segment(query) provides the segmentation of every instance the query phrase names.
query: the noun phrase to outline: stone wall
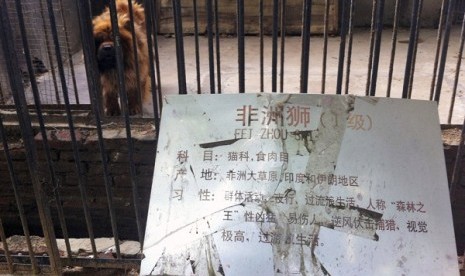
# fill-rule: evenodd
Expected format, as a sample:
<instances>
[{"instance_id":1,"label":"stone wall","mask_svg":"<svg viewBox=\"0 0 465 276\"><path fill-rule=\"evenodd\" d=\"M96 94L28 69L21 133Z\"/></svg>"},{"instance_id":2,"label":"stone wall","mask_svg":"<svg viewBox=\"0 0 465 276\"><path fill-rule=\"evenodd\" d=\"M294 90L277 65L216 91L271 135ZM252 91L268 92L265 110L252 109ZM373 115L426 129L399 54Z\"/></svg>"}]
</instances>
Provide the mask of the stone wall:
<instances>
[{"instance_id":1,"label":"stone wall","mask_svg":"<svg viewBox=\"0 0 465 276\"><path fill-rule=\"evenodd\" d=\"M87 237L87 230L83 211L78 177L69 130L48 130L47 133L56 175L69 233L73 237ZM120 238L138 240L128 159L128 148L124 128L104 130L105 145L108 156L108 167L111 175L110 179L113 191L113 200L116 213ZM79 144L79 154L84 174L83 178L87 184L87 201L93 222L95 237L103 237L112 236L105 186L102 162L96 131L88 130L81 130L76 133ZM149 125L146 129L132 131L134 142L134 161L136 169L136 180L139 196L138 200L142 215L144 228L148 208L155 157L155 132ZM34 234L41 235L40 224L24 149L20 144L9 144L15 172L19 181L18 189L26 214L30 229ZM14 234L23 234L19 218L4 152L0 155L0 217L7 232L7 236ZM39 178L44 184L52 209L57 237L61 237L62 233L57 216L55 199L52 186L41 135L37 134L35 138L38 155Z\"/></svg>"}]
</instances>

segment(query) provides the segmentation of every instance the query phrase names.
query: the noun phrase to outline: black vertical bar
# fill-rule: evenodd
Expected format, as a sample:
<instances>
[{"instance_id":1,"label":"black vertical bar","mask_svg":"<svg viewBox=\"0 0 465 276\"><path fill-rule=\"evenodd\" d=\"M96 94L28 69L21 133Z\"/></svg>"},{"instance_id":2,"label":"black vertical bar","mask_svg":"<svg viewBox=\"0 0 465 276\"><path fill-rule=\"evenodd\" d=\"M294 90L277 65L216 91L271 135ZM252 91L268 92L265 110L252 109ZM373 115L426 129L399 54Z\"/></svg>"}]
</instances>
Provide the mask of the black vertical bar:
<instances>
[{"instance_id":1,"label":"black vertical bar","mask_svg":"<svg viewBox=\"0 0 465 276\"><path fill-rule=\"evenodd\" d=\"M57 102L57 104L61 104L61 100L59 95L58 84L56 76L55 67L52 54L51 47L49 41L49 34L45 20L46 17L47 19L47 15L45 13L43 5L42 0L39 0L41 14L42 20L42 26L44 30L45 35L45 39L47 54L48 57L51 70L53 83L55 91L55 98Z\"/></svg>"},{"instance_id":2,"label":"black vertical bar","mask_svg":"<svg viewBox=\"0 0 465 276\"><path fill-rule=\"evenodd\" d=\"M97 66L95 68L91 67L86 67L86 74L89 74L98 80L96 88L98 92L95 101L93 97L89 97L92 108L96 105L100 107L103 107L103 94L101 90L100 83L100 73ZM77 10L79 15L79 8L81 5L80 3L84 1L86 2L85 6L88 10L86 14L88 14L91 19L92 12L91 7L90 0L85 0L81 1L76 1L76 5L79 6ZM82 23L87 19L79 17L79 22L82 33L82 26L86 23ZM96 53L95 46L94 45L92 48L92 56L95 60ZM82 44L83 50L84 55L85 53L85 49L90 45ZM100 112L100 116L104 116L104 112L102 108L99 108ZM91 35L93 32L93 27L88 31ZM92 44L96 44L92 38ZM87 80L89 83L89 76ZM84 58L85 61L85 55Z\"/></svg>"},{"instance_id":3,"label":"black vertical bar","mask_svg":"<svg viewBox=\"0 0 465 276\"><path fill-rule=\"evenodd\" d=\"M451 97L451 101L449 110L448 119L448 124L451 124L452 116L455 103L455 99L457 90L459 75L460 75L461 63L463 55L464 46L465 38L465 13L462 20L461 34L460 39L460 43L457 60L455 73L454 84Z\"/></svg>"},{"instance_id":4,"label":"black vertical bar","mask_svg":"<svg viewBox=\"0 0 465 276\"><path fill-rule=\"evenodd\" d=\"M6 6L6 0L0 0L0 36L4 53L8 53L10 57L6 59L6 63L8 71L10 85L13 91L17 91L13 95L25 151L28 168L30 173L33 186L34 194L45 240L47 247L52 273L61 274L61 264L51 215L50 206L48 205L47 196L43 188L43 184L39 181L38 170L37 153L34 140L34 135L31 124L31 120L29 115L23 86L15 47L13 41L12 30Z\"/></svg>"},{"instance_id":5,"label":"black vertical bar","mask_svg":"<svg viewBox=\"0 0 465 276\"><path fill-rule=\"evenodd\" d=\"M435 101L439 102L441 93L443 79L444 75L444 71L447 57L449 41L450 37L450 32L452 23L455 4L456 0L449 0L448 5L446 19L446 23L444 37L442 43L441 57L439 66L438 70L438 75L434 97Z\"/></svg>"},{"instance_id":6,"label":"black vertical bar","mask_svg":"<svg viewBox=\"0 0 465 276\"><path fill-rule=\"evenodd\" d=\"M93 41L91 15L89 12L89 5L87 1L77 1L77 9L80 21L81 40L83 45L84 61L85 63L87 80L90 97L91 97L95 103L100 92L100 85L98 71L98 67L95 57L95 45ZM98 141L102 162L106 193L112 231L115 242L115 246L117 258L121 258L119 243L119 237L117 229L115 209L113 202L112 182L111 181L108 165L108 158L105 146L103 141L103 137L101 121L101 116L103 113L101 110L101 105L91 105L94 113L98 137Z\"/></svg>"},{"instance_id":7,"label":"black vertical bar","mask_svg":"<svg viewBox=\"0 0 465 276\"><path fill-rule=\"evenodd\" d=\"M195 49L196 69L197 85L197 93L200 94L201 92L201 84L200 61L199 46L199 42L198 21L197 0L193 0L193 5L194 25L194 29Z\"/></svg>"},{"instance_id":8,"label":"black vertical bar","mask_svg":"<svg viewBox=\"0 0 465 276\"><path fill-rule=\"evenodd\" d=\"M351 65L352 48L353 44L353 23L355 7L355 0L351 0L350 5L349 27L349 35L348 33L349 39L348 43L347 58L346 70L345 87L345 94L348 94L349 92L350 73Z\"/></svg>"},{"instance_id":9,"label":"black vertical bar","mask_svg":"<svg viewBox=\"0 0 465 276\"><path fill-rule=\"evenodd\" d=\"M401 0L396 0L395 5L395 10L393 22L393 26L391 42L391 51L388 77L387 90L386 97L390 97L391 95L391 90L393 74L394 65L396 50L397 41L398 25L399 21L400 3Z\"/></svg>"},{"instance_id":10,"label":"black vertical bar","mask_svg":"<svg viewBox=\"0 0 465 276\"><path fill-rule=\"evenodd\" d=\"M97 258L97 254L94 237L92 221L87 201L87 185L84 176L84 172L79 154L79 149L76 136L72 115L69 102L68 90L64 75L64 70L61 55L61 51L59 43L54 14L52 0L47 0L47 3L50 21L52 35L55 47L55 52L57 60L58 69L61 80L63 97L64 101L72 144L74 158L79 181L79 185L80 189L85 218L93 252L95 258Z\"/></svg>"},{"instance_id":11,"label":"black vertical bar","mask_svg":"<svg viewBox=\"0 0 465 276\"><path fill-rule=\"evenodd\" d=\"M373 55L373 60L371 74L369 93L370 96L375 96L376 92L377 79L380 53L382 34L383 27L384 9L384 4L385 4L384 0L379 0L376 11L376 21L375 40L373 52L370 53Z\"/></svg>"},{"instance_id":12,"label":"black vertical bar","mask_svg":"<svg viewBox=\"0 0 465 276\"><path fill-rule=\"evenodd\" d=\"M239 86L239 93L245 93L245 56L244 47L245 49L244 40L244 0L237 0L237 25L238 47L238 70L239 80L238 78Z\"/></svg>"},{"instance_id":13,"label":"black vertical bar","mask_svg":"<svg viewBox=\"0 0 465 276\"><path fill-rule=\"evenodd\" d=\"M155 54L155 63L157 67L159 63L158 56L156 51L158 47L157 43L157 35L155 31L152 14L155 13L153 6L153 1L145 1L144 6L145 17L147 37L147 47L149 52L149 56L150 82L150 91L152 95L153 109L153 116L155 124L155 128L159 130L160 122L160 116L159 112L161 109L161 91L159 85L160 85L159 80L160 81L159 75L155 76L154 56ZM153 44L155 39L155 48ZM159 74L158 70L156 74ZM158 136L158 130L157 133Z\"/></svg>"},{"instance_id":14,"label":"black vertical bar","mask_svg":"<svg viewBox=\"0 0 465 276\"><path fill-rule=\"evenodd\" d=\"M0 82L0 104L5 104L5 100L4 95L2 88L2 84Z\"/></svg>"},{"instance_id":15,"label":"black vertical bar","mask_svg":"<svg viewBox=\"0 0 465 276\"><path fill-rule=\"evenodd\" d=\"M411 78L410 77L412 66L413 56L415 45L415 40L417 28L417 18L419 17L420 3L421 0L414 0L411 19L410 33L408 49L405 69L403 89L402 98L408 98L410 82Z\"/></svg>"},{"instance_id":16,"label":"black vertical bar","mask_svg":"<svg viewBox=\"0 0 465 276\"><path fill-rule=\"evenodd\" d=\"M134 23L133 5L132 0L128 0L128 10L130 18L130 22L131 22L129 25L131 34L134 39L132 39L133 54L135 63L136 83L138 94L136 101L137 101L137 105L141 107L141 116L143 111L142 104L142 95L145 95L145 91L141 91L140 77L139 60L138 56L139 56L136 37Z\"/></svg>"},{"instance_id":17,"label":"black vertical bar","mask_svg":"<svg viewBox=\"0 0 465 276\"><path fill-rule=\"evenodd\" d=\"M210 90L211 94L215 94L215 81L214 60L214 53L213 48L214 50L213 41L213 12L212 1L214 0L206 0L207 23L208 43L209 62L210 84Z\"/></svg>"},{"instance_id":18,"label":"black vertical bar","mask_svg":"<svg viewBox=\"0 0 465 276\"><path fill-rule=\"evenodd\" d=\"M414 42L415 44L413 49L413 53L410 71L408 91L408 96L409 100L412 96L413 80L413 78L415 74L415 66L417 58L418 42L418 38L420 35L420 25L421 11L423 4L423 0L421 0L420 3L419 13L418 14L416 27L415 34L415 38Z\"/></svg>"},{"instance_id":19,"label":"black vertical bar","mask_svg":"<svg viewBox=\"0 0 465 276\"><path fill-rule=\"evenodd\" d=\"M260 32L259 30L260 54L260 92L264 92L264 36L263 15L263 0L259 0L259 26Z\"/></svg>"},{"instance_id":20,"label":"black vertical bar","mask_svg":"<svg viewBox=\"0 0 465 276\"><path fill-rule=\"evenodd\" d=\"M220 43L220 39L219 22L218 1L219 0L215 0L214 5L214 11L215 31L215 46L216 50L217 80L217 90L219 94L222 92L221 85L221 64Z\"/></svg>"},{"instance_id":21,"label":"black vertical bar","mask_svg":"<svg viewBox=\"0 0 465 276\"><path fill-rule=\"evenodd\" d=\"M346 5L347 5L346 1L342 1L341 17L340 38L339 56L338 63L338 72L336 88L336 93L340 95L342 92L342 85L344 70L345 49L347 30L347 9Z\"/></svg>"},{"instance_id":22,"label":"black vertical bar","mask_svg":"<svg viewBox=\"0 0 465 276\"><path fill-rule=\"evenodd\" d=\"M453 207L455 204L457 194L456 191L457 187L459 184L464 170L464 166L462 166L465 156L465 119L462 126L460 141L460 142L458 146L456 157L453 170L452 177L449 189L451 191L450 192L451 203Z\"/></svg>"},{"instance_id":23,"label":"black vertical bar","mask_svg":"<svg viewBox=\"0 0 465 276\"><path fill-rule=\"evenodd\" d=\"M420 0L419 9L419 13L416 19L416 26L414 42L414 46L412 59L411 64L411 72L409 77L408 96L409 100L411 98L412 94L413 83L414 77L415 72L416 60L418 45L418 41L420 29L420 20L423 2L423 0Z\"/></svg>"},{"instance_id":24,"label":"black vertical bar","mask_svg":"<svg viewBox=\"0 0 465 276\"><path fill-rule=\"evenodd\" d=\"M80 104L79 98L79 94L77 88L76 78L75 75L74 64L72 56L71 49L69 41L69 34L67 28L67 26L64 13L64 7L62 1L62 0L59 1L60 8L60 12L63 23L63 28L67 50L68 58L69 66L70 64L71 76L73 85L75 100L76 104Z\"/></svg>"},{"instance_id":25,"label":"black vertical bar","mask_svg":"<svg viewBox=\"0 0 465 276\"><path fill-rule=\"evenodd\" d=\"M159 64L158 51L157 36L155 23L155 19L151 16L154 12L153 1L145 1L144 5L144 9L146 21L146 30L148 51L150 75L151 88L151 92L152 96L154 117L155 128L158 130L159 128L159 124L161 105L161 94ZM157 65L157 78L155 78L155 67ZM155 59L155 66L154 65L154 57ZM160 131L157 131L157 136Z\"/></svg>"},{"instance_id":26,"label":"black vertical bar","mask_svg":"<svg viewBox=\"0 0 465 276\"><path fill-rule=\"evenodd\" d=\"M124 111L125 126L128 150L128 158L133 199L134 208L137 228L139 241L142 246L143 242L143 231L141 221L141 217L139 205L139 199L136 178L136 172L133 154L134 154L134 148L130 125L130 119L128 109L127 95L125 91L125 86L123 58L121 39L119 34L119 30L116 6L115 1L110 1L110 6L109 4L112 27L114 38L116 54L116 58L119 86L119 94L121 101L122 110Z\"/></svg>"},{"instance_id":27,"label":"black vertical bar","mask_svg":"<svg viewBox=\"0 0 465 276\"><path fill-rule=\"evenodd\" d=\"M158 50L157 29L158 25L156 21L155 13L154 1L149 0L144 2L144 9L146 21L146 30L148 49L149 65L151 80L151 91L153 103L154 117L154 123L156 131L156 140L158 141L160 125L160 121L162 105L162 96L160 80L160 74ZM155 79L155 67L156 65L157 71L157 79ZM141 253L143 250L143 245L141 242L140 247ZM136 217L137 219L137 209L135 205ZM157 145L155 145L155 152L157 152ZM154 64L154 57L155 58L155 66ZM158 87L156 86L158 81ZM152 41L154 44L153 46Z\"/></svg>"},{"instance_id":28,"label":"black vertical bar","mask_svg":"<svg viewBox=\"0 0 465 276\"><path fill-rule=\"evenodd\" d=\"M110 1L109 3L112 31L115 48L116 62L117 68L118 92L120 101L121 113L124 115L128 113L127 95L125 90L124 65L121 40L119 30L118 20L117 16L116 5L114 1Z\"/></svg>"},{"instance_id":29,"label":"black vertical bar","mask_svg":"<svg viewBox=\"0 0 465 276\"><path fill-rule=\"evenodd\" d=\"M187 94L186 83L185 60L184 52L183 35L183 30L182 25L180 0L172 0L175 32L176 44L177 68L178 76L179 94Z\"/></svg>"},{"instance_id":30,"label":"black vertical bar","mask_svg":"<svg viewBox=\"0 0 465 276\"><path fill-rule=\"evenodd\" d=\"M321 94L325 94L326 82L327 61L328 43L328 35L329 29L328 31L329 23L329 15L330 5L329 0L325 0L324 24L323 45L323 52L322 69L321 90Z\"/></svg>"},{"instance_id":31,"label":"black vertical bar","mask_svg":"<svg viewBox=\"0 0 465 276\"><path fill-rule=\"evenodd\" d=\"M278 18L279 4L279 0L273 0L273 14L272 18L273 22L272 23L272 92L277 92L277 51L278 43L277 45L278 27Z\"/></svg>"},{"instance_id":32,"label":"black vertical bar","mask_svg":"<svg viewBox=\"0 0 465 276\"><path fill-rule=\"evenodd\" d=\"M304 0L303 7L303 20L302 29L301 64L300 87L300 93L308 93L308 77L309 67L310 45L310 32L311 16L312 0Z\"/></svg>"},{"instance_id":33,"label":"black vertical bar","mask_svg":"<svg viewBox=\"0 0 465 276\"><path fill-rule=\"evenodd\" d=\"M371 85L372 67L373 61L373 54L375 34L376 16L376 11L379 3L378 0L373 0L372 13L371 21L370 34L370 47L369 52L368 69L366 86L366 90L365 92L366 96L368 96Z\"/></svg>"},{"instance_id":34,"label":"black vertical bar","mask_svg":"<svg viewBox=\"0 0 465 276\"><path fill-rule=\"evenodd\" d=\"M445 5L447 1L448 0L443 0L442 3L441 7L439 23L437 37L436 42L436 46L435 59L433 69L433 74L431 82L430 95L429 100L432 101L433 99L435 85L437 73L437 69L439 60L439 56L440 52L442 38L443 32L444 17L445 9Z\"/></svg>"},{"instance_id":35,"label":"black vertical bar","mask_svg":"<svg viewBox=\"0 0 465 276\"><path fill-rule=\"evenodd\" d=\"M14 271L13 261L10 254L7 242L2 220L0 219L0 238L2 241L2 243L7 262L9 273L13 275ZM37 273L39 272L34 272Z\"/></svg>"},{"instance_id":36,"label":"black vertical bar","mask_svg":"<svg viewBox=\"0 0 465 276\"><path fill-rule=\"evenodd\" d=\"M39 273L39 269L38 265L37 260L34 253L31 241L31 237L28 224L27 219L24 208L18 189L20 183L16 174L14 170L13 164L7 140L6 132L3 124L3 120L0 115L0 136L2 141L3 149L11 181L13 191L21 223L26 241L26 244L28 249L29 257L31 261L32 269L34 273Z\"/></svg>"},{"instance_id":37,"label":"black vertical bar","mask_svg":"<svg viewBox=\"0 0 465 276\"><path fill-rule=\"evenodd\" d=\"M42 140L46 156L47 163L51 181L52 184L56 203L58 216L68 255L71 256L71 248L69 243L68 234L61 198L59 190L59 185L57 180L49 145L42 111L39 91L36 80L35 78L31 78L30 81L40 128L40 132L42 136ZM22 41L24 53L26 60L29 75L34 76L34 70L32 64L32 58L30 52L29 44L26 35L22 6L20 2L16 0L16 8Z\"/></svg>"},{"instance_id":38,"label":"black vertical bar","mask_svg":"<svg viewBox=\"0 0 465 276\"><path fill-rule=\"evenodd\" d=\"M284 83L284 71L285 51L285 46L286 26L286 0L281 0L281 14L280 35L280 43L281 41L280 48L280 92L283 93Z\"/></svg>"}]
</instances>

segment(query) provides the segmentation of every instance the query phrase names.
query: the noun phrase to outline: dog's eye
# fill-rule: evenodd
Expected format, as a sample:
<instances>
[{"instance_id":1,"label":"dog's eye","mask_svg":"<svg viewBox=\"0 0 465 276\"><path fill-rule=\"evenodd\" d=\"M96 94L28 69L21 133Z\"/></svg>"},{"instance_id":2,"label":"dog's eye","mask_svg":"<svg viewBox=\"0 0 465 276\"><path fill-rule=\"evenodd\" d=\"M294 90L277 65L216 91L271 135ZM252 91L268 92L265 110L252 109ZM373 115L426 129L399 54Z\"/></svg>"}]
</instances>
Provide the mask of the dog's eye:
<instances>
[{"instance_id":1,"label":"dog's eye","mask_svg":"<svg viewBox=\"0 0 465 276\"><path fill-rule=\"evenodd\" d=\"M101 44L103 41L101 38L95 38L94 42L95 40L95 45L97 46Z\"/></svg>"},{"instance_id":2,"label":"dog's eye","mask_svg":"<svg viewBox=\"0 0 465 276\"><path fill-rule=\"evenodd\" d=\"M131 30L132 21L131 23L131 21L127 21L124 25L123 27L127 30Z\"/></svg>"},{"instance_id":3,"label":"dog's eye","mask_svg":"<svg viewBox=\"0 0 465 276\"><path fill-rule=\"evenodd\" d=\"M99 33L97 34L95 34L94 37L95 43L98 44L102 43L105 39L103 34Z\"/></svg>"}]
</instances>

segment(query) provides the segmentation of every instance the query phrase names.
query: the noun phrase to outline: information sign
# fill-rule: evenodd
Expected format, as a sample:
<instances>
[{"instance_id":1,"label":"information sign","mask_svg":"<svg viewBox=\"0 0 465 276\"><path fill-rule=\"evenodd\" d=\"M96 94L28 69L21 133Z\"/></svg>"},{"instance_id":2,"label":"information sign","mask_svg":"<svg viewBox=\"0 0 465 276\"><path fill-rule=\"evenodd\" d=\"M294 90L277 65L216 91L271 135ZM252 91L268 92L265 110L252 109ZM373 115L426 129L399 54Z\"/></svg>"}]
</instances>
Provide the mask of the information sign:
<instances>
[{"instance_id":1,"label":"information sign","mask_svg":"<svg viewBox=\"0 0 465 276\"><path fill-rule=\"evenodd\" d=\"M458 266L441 135L436 102L378 98L327 95L274 94L232 94L226 95L191 95L165 97L145 239L141 275L444 275L458 275Z\"/></svg>"}]
</instances>

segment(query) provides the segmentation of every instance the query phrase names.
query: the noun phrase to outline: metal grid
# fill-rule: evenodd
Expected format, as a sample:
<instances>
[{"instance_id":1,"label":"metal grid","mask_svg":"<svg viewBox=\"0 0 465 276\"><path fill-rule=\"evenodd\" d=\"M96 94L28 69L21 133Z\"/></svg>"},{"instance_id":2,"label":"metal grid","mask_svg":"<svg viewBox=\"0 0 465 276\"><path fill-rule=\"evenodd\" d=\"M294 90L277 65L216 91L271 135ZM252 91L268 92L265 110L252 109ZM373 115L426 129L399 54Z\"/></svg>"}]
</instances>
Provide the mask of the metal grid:
<instances>
[{"instance_id":1,"label":"metal grid","mask_svg":"<svg viewBox=\"0 0 465 276\"><path fill-rule=\"evenodd\" d=\"M61 80L57 71L57 60L52 37L50 21L48 14L47 5L45 0L28 0L19 2L22 8L23 20L26 31L26 37L31 55L34 74L33 75L37 83L40 94L40 100L42 104L59 104L63 103L62 89L60 85ZM71 6L65 6L62 0L57 1L53 1L53 9L56 19L56 27L65 70L65 82L68 88L69 97L71 98L71 103L79 103L74 72L74 65L72 57L73 53L70 43L70 35L67 24L65 20L66 15L76 17L76 10ZM13 31L13 38L22 78L25 87L26 99L28 104L34 103L31 87L31 76L28 71L23 45L18 16L17 7L14 0L8 0L6 4ZM12 93L8 83L6 68L0 68L0 79L2 84L3 104L13 104ZM0 58L0 62L5 63L3 60L3 54Z\"/></svg>"}]
</instances>

